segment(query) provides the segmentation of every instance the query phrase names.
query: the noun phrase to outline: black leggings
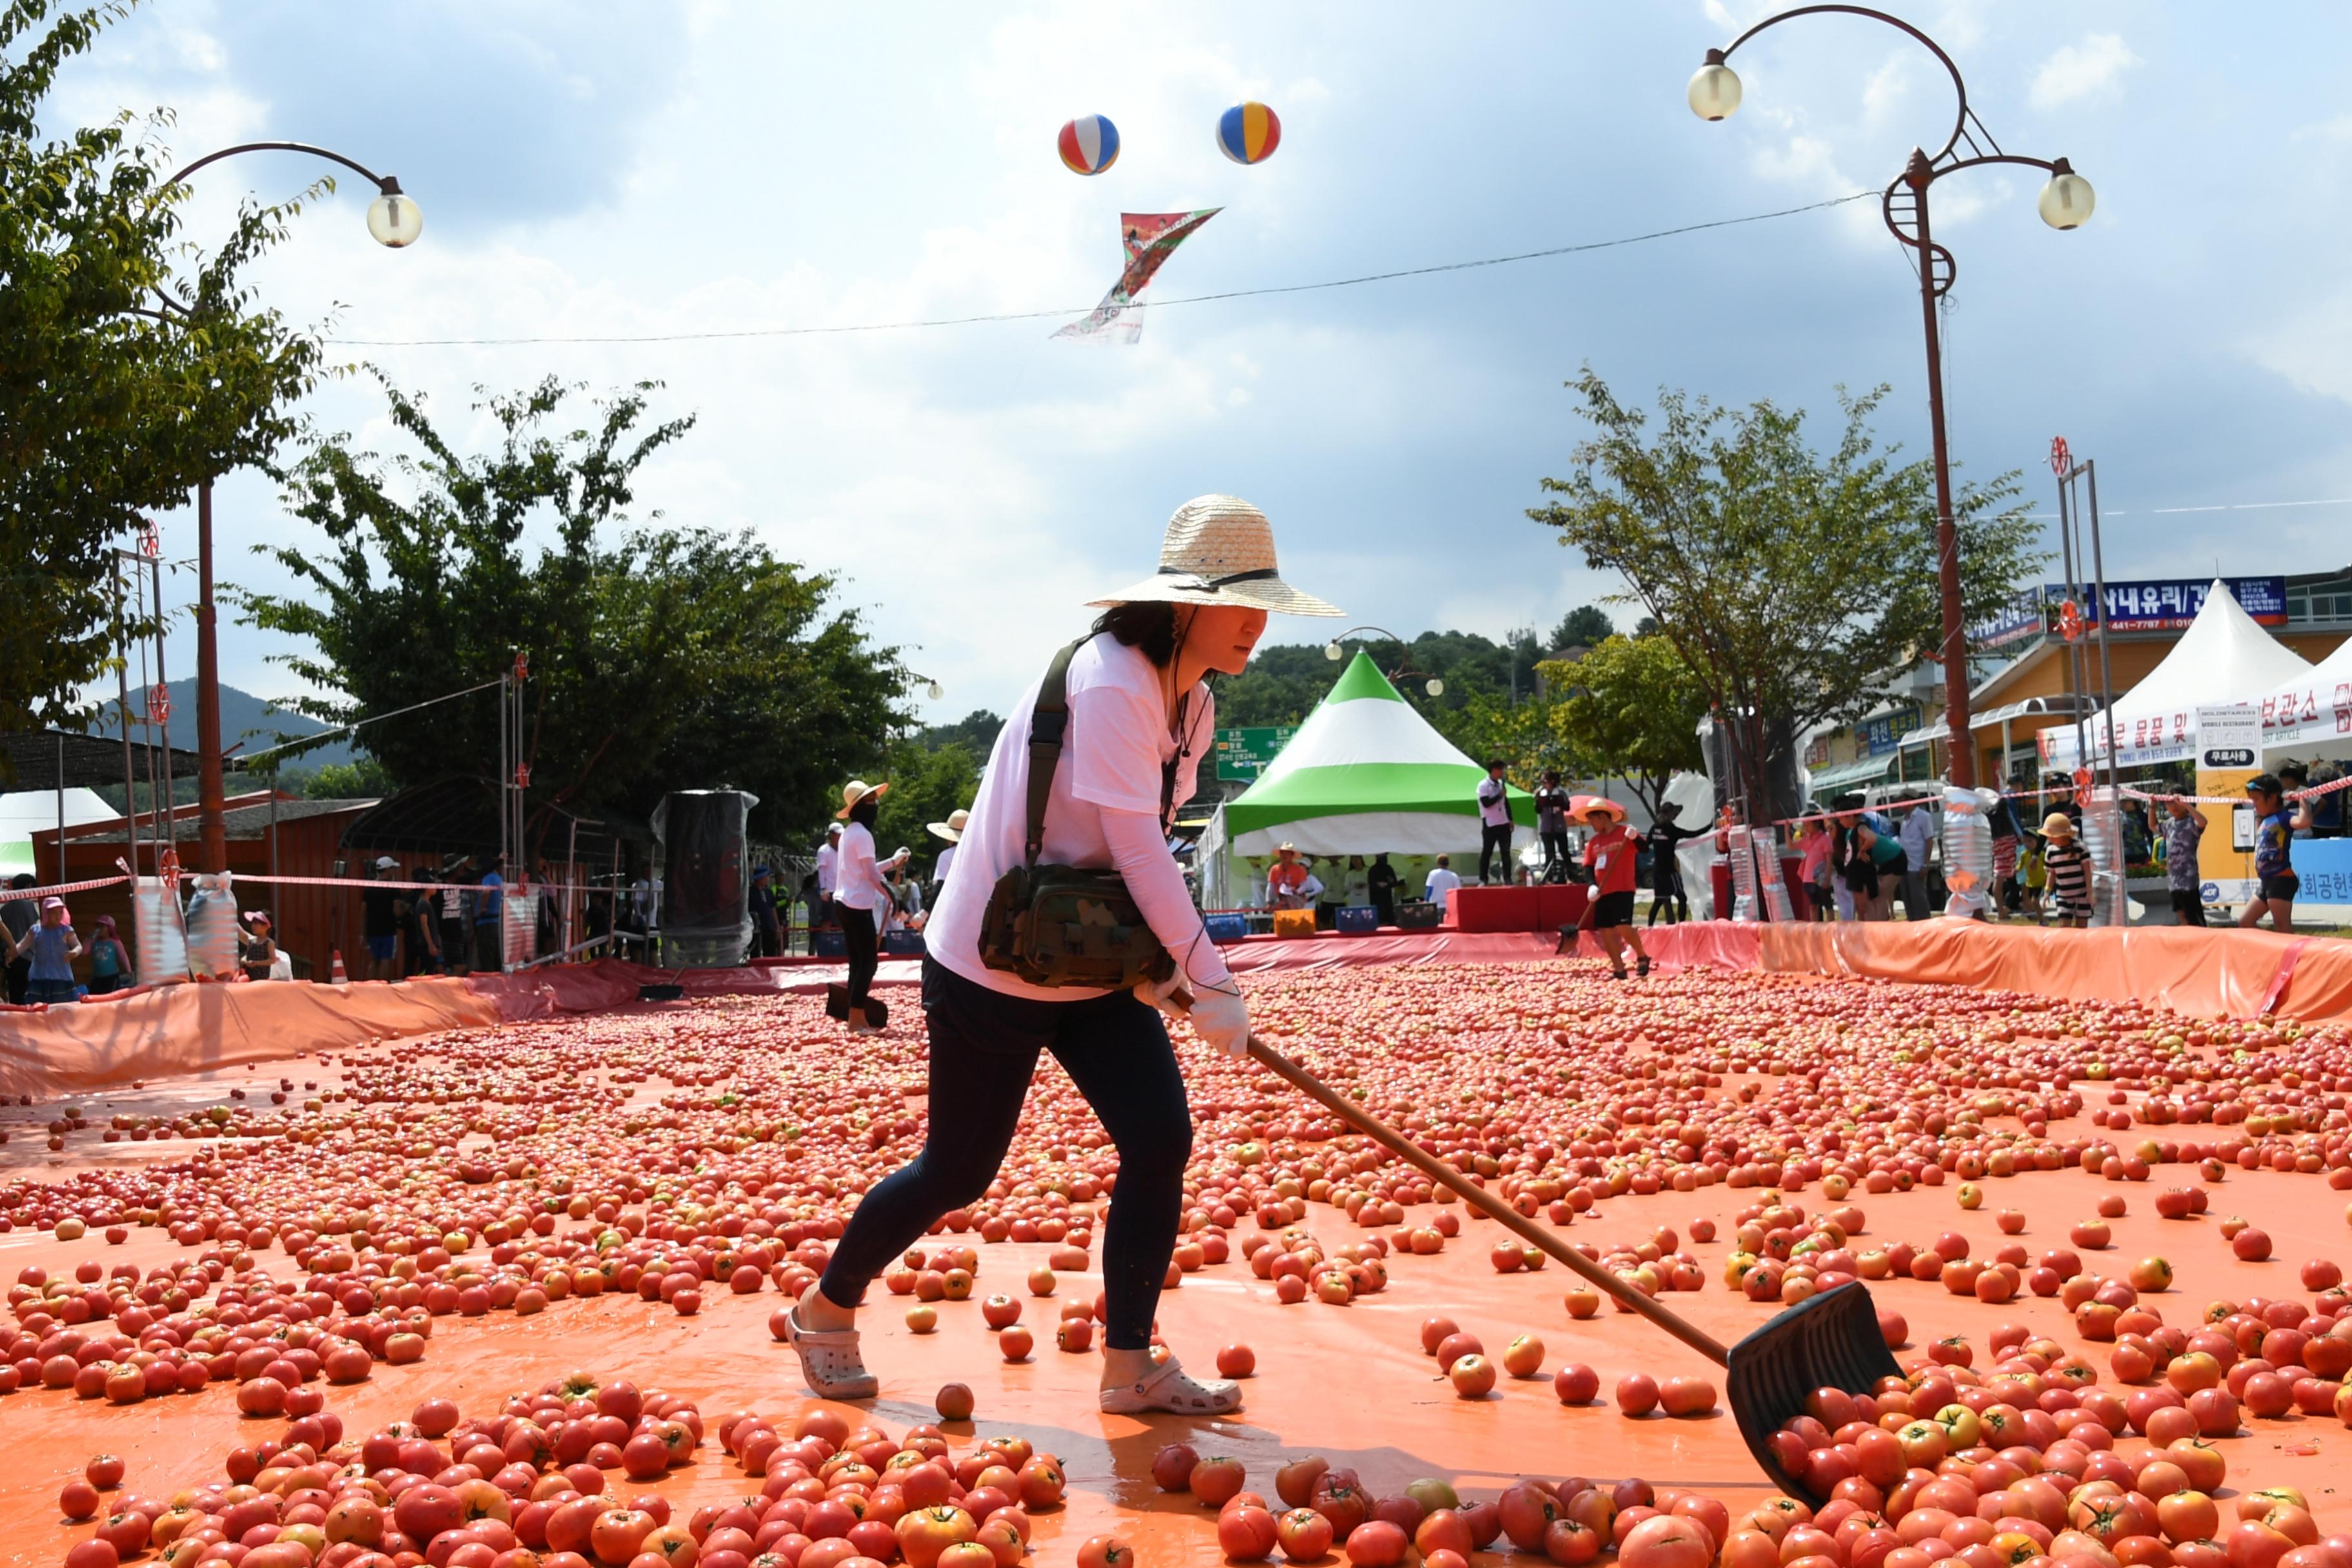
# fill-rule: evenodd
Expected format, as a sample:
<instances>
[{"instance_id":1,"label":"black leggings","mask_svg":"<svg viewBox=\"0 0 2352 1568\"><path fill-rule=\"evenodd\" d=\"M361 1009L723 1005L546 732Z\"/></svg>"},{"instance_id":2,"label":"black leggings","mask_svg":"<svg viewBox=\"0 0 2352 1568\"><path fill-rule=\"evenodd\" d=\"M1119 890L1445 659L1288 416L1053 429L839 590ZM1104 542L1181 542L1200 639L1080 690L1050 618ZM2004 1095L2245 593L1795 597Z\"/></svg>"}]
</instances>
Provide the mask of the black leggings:
<instances>
[{"instance_id":1,"label":"black leggings","mask_svg":"<svg viewBox=\"0 0 2352 1568\"><path fill-rule=\"evenodd\" d=\"M1508 881L1511 872L1510 856L1512 827L1510 824L1492 825L1482 824L1479 879L1482 883L1488 882L1490 857L1498 857L1505 879Z\"/></svg>"},{"instance_id":2,"label":"black leggings","mask_svg":"<svg viewBox=\"0 0 2352 1568\"><path fill-rule=\"evenodd\" d=\"M878 966L877 940L874 911L836 903L835 911L843 931L848 966L846 994L849 1006L863 1009L868 998L871 984Z\"/></svg>"},{"instance_id":3,"label":"black leggings","mask_svg":"<svg viewBox=\"0 0 2352 1568\"><path fill-rule=\"evenodd\" d=\"M926 958L922 990L929 1037L930 1116L925 1146L916 1158L876 1185L855 1210L819 1285L827 1299L841 1306L856 1304L872 1279L919 1239L940 1215L981 1198L997 1174L1010 1145L1040 1050L1051 1051L1094 1110L1116 1147L1120 1165L1101 1247L1108 1349L1146 1349L1180 1221L1193 1129L1184 1085L1160 1013L1124 991L1071 1003L1041 1001L992 992Z\"/></svg>"},{"instance_id":4,"label":"black leggings","mask_svg":"<svg viewBox=\"0 0 2352 1568\"><path fill-rule=\"evenodd\" d=\"M1690 919L1688 900L1678 868L1670 865L1665 868L1653 873L1653 900L1646 923L1654 926L1662 912L1666 913L1670 925Z\"/></svg>"}]
</instances>

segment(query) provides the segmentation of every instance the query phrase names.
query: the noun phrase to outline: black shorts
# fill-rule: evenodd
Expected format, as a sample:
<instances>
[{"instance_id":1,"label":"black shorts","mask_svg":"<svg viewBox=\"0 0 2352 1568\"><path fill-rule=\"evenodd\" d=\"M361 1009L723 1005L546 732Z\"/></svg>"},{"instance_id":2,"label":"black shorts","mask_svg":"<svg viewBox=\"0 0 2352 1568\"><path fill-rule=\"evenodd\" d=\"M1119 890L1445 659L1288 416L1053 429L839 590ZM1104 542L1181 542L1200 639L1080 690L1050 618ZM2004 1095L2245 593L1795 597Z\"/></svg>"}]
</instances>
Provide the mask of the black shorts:
<instances>
[{"instance_id":1,"label":"black shorts","mask_svg":"<svg viewBox=\"0 0 2352 1568\"><path fill-rule=\"evenodd\" d=\"M1592 928L1596 930L1633 925L1635 896L1632 890L1600 894L1593 901Z\"/></svg>"},{"instance_id":2,"label":"black shorts","mask_svg":"<svg viewBox=\"0 0 2352 1568\"><path fill-rule=\"evenodd\" d=\"M2204 907L2200 890L2196 889L2169 889L2170 905L2175 913L2185 917L2194 914L2201 915Z\"/></svg>"},{"instance_id":3,"label":"black shorts","mask_svg":"<svg viewBox=\"0 0 2352 1568\"><path fill-rule=\"evenodd\" d=\"M2299 875L2290 871L2275 876L2265 876L2259 879L2259 894L2262 899L2292 901L2299 895Z\"/></svg>"}]
</instances>

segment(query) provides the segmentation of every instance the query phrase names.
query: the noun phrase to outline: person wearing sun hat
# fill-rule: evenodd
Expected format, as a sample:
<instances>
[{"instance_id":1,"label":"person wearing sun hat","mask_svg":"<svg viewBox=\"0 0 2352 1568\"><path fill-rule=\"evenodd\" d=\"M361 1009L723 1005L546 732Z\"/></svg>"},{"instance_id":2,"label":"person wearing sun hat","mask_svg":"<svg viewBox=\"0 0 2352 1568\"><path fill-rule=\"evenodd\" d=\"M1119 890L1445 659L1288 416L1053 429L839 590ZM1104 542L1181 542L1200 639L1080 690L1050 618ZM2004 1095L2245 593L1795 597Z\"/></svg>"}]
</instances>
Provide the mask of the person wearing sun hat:
<instances>
[{"instance_id":1,"label":"person wearing sun hat","mask_svg":"<svg viewBox=\"0 0 2352 1568\"><path fill-rule=\"evenodd\" d=\"M962 836L968 825L970 814L968 809L960 808L951 812L945 821L927 824L927 830L933 836L945 841L946 847L936 857L929 886L929 901L935 906L958 852Z\"/></svg>"},{"instance_id":2,"label":"person wearing sun hat","mask_svg":"<svg viewBox=\"0 0 2352 1568\"><path fill-rule=\"evenodd\" d=\"M873 977L878 967L878 943L892 905L891 890L877 863L873 831L880 803L889 786L852 780L842 788L843 805L835 818L842 823L833 907L844 934L848 962L848 1026L853 1036L876 1031L868 1017L867 1002Z\"/></svg>"},{"instance_id":3,"label":"person wearing sun hat","mask_svg":"<svg viewBox=\"0 0 2352 1568\"><path fill-rule=\"evenodd\" d=\"M237 929L239 961L248 979L258 982L271 979L278 954L271 920L266 911L257 910L246 913L247 925Z\"/></svg>"},{"instance_id":4,"label":"person wearing sun hat","mask_svg":"<svg viewBox=\"0 0 2352 1568\"><path fill-rule=\"evenodd\" d=\"M9 956L13 962L20 958L28 964L25 997L26 1004L63 1004L77 1001L76 979L70 963L85 951L72 927L69 912L61 897L50 894L40 900L37 920L22 939L9 942Z\"/></svg>"},{"instance_id":5,"label":"person wearing sun hat","mask_svg":"<svg viewBox=\"0 0 2352 1568\"><path fill-rule=\"evenodd\" d=\"M1638 975L1646 976L1652 964L1633 920L1639 842L1626 828L1628 815L1623 805L1605 797L1591 797L1584 803L1579 817L1595 832L1584 850L1583 862L1592 872L1591 927L1608 956L1613 979L1626 979L1623 952L1629 940L1638 961Z\"/></svg>"},{"instance_id":6,"label":"person wearing sun hat","mask_svg":"<svg viewBox=\"0 0 2352 1568\"><path fill-rule=\"evenodd\" d=\"M854 1310L870 1282L947 1211L979 1196L998 1175L1040 1053L1050 1050L1090 1104L1116 1147L1120 1174L1099 1249L1107 1310L1099 1408L1116 1414L1227 1415L1242 1402L1237 1384L1192 1378L1174 1357L1155 1365L1150 1350L1153 1321L1182 1211L1193 1124L1178 1058L1162 1018L1188 990L1195 1037L1233 1056L1245 1053L1250 1022L1238 987L1204 928L1168 842L1176 806L1193 796L1213 749L1214 705L1204 677L1243 670L1272 612L1329 616L1340 613L1281 579L1270 522L1255 506L1216 494L1185 503L1168 521L1155 574L1092 603L1104 612L1066 656L1058 749L1036 717L1045 679L1032 687L1000 733L971 809L955 868L927 925L922 998L929 1028L929 1103L956 1112L932 1116L922 1152L867 1192L838 1241L824 1277L781 1321L811 1387L824 1398L868 1398L877 1388L860 1354ZM1007 873L1039 865L1117 873L1175 973L1129 991L1034 984L982 957L983 914ZM1043 805L1039 845L1028 843L1033 752L1052 773L1035 782Z\"/></svg>"},{"instance_id":7,"label":"person wearing sun hat","mask_svg":"<svg viewBox=\"0 0 2352 1568\"><path fill-rule=\"evenodd\" d=\"M2093 909L2093 868L2089 854L2083 846L2073 816L2062 809L2048 814L2042 826L2045 874L2059 925L2076 928L2085 923Z\"/></svg>"}]
</instances>

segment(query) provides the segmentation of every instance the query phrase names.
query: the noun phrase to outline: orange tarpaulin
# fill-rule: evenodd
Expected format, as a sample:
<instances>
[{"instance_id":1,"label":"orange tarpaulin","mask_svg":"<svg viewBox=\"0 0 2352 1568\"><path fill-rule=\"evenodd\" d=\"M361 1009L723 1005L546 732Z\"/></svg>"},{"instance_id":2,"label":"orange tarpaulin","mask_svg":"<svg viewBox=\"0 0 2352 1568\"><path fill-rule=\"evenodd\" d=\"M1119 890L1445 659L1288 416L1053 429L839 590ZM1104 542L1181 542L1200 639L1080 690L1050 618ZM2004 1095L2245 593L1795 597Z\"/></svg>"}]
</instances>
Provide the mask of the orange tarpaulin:
<instances>
[{"instance_id":1,"label":"orange tarpaulin","mask_svg":"<svg viewBox=\"0 0 2352 1568\"><path fill-rule=\"evenodd\" d=\"M44 1096L263 1061L442 1029L499 1023L502 1016L494 1003L460 979L429 978L408 982L340 986L302 982L180 984L147 989L117 999L12 1013L0 1019L0 1093Z\"/></svg>"},{"instance_id":2,"label":"orange tarpaulin","mask_svg":"<svg viewBox=\"0 0 2352 1568\"><path fill-rule=\"evenodd\" d=\"M814 993L846 978L845 964L769 960L732 968L671 971L609 959L507 974L335 985L301 982L177 984L92 1002L0 1013L0 1094L49 1097L130 1082L274 1060L453 1028L525 1021L633 1005L642 984L677 984L688 997ZM1513 933L1476 935L1439 931L1244 942L1227 952L1238 973L1387 963L1531 961L1549 955L1554 939ZM885 960L876 978L878 984L912 985L920 980L919 960Z\"/></svg>"},{"instance_id":3,"label":"orange tarpaulin","mask_svg":"<svg viewBox=\"0 0 2352 1568\"><path fill-rule=\"evenodd\" d=\"M2312 1021L2352 1019L2352 944L2257 931L2171 927L2072 931L1939 919L1918 922L1774 923L1694 922L1644 932L1645 945L1668 968L1700 966L1959 984L2078 1000L2133 998L2201 1017L2250 1016L2267 1011Z\"/></svg>"}]
</instances>

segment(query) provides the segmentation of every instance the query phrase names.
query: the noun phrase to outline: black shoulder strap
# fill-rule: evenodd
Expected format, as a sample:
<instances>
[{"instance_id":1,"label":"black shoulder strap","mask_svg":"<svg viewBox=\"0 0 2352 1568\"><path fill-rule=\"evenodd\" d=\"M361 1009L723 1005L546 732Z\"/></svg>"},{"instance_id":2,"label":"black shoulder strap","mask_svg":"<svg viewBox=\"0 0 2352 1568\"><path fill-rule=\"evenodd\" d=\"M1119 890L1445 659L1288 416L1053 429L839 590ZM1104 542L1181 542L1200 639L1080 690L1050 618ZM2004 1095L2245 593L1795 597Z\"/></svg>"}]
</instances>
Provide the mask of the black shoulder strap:
<instances>
[{"instance_id":1,"label":"black shoulder strap","mask_svg":"<svg viewBox=\"0 0 2352 1568\"><path fill-rule=\"evenodd\" d=\"M1066 669L1076 650L1091 638L1091 634L1059 649L1045 673L1033 711L1030 736L1024 849L1026 865L1034 868L1041 851L1046 806L1062 749L1069 714L1066 688Z\"/></svg>"}]
</instances>

